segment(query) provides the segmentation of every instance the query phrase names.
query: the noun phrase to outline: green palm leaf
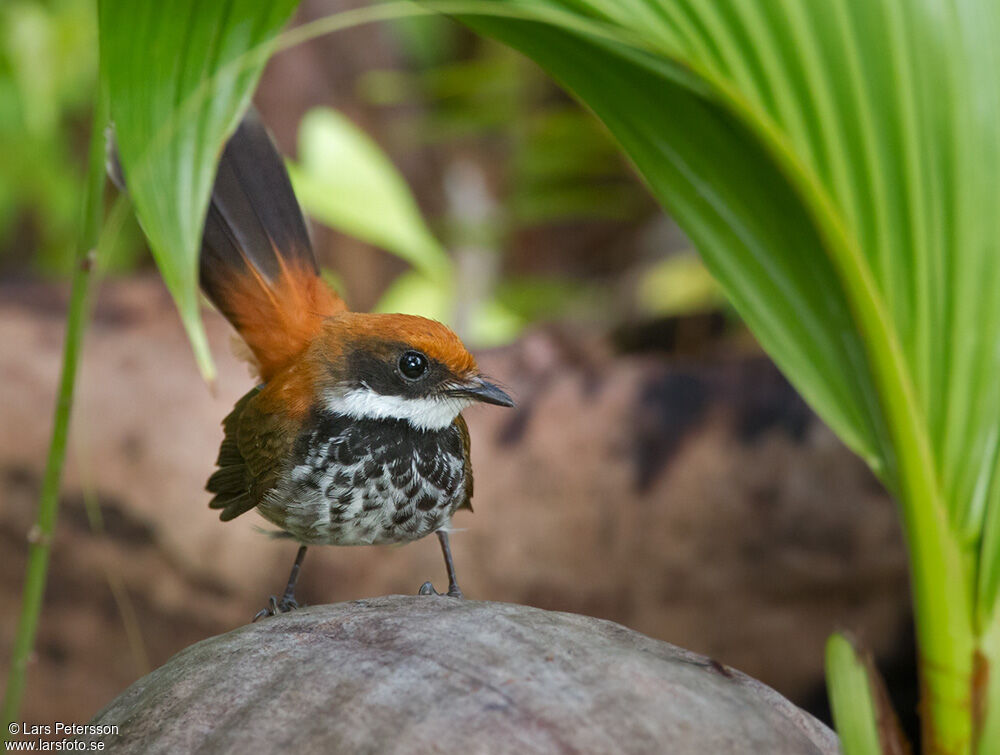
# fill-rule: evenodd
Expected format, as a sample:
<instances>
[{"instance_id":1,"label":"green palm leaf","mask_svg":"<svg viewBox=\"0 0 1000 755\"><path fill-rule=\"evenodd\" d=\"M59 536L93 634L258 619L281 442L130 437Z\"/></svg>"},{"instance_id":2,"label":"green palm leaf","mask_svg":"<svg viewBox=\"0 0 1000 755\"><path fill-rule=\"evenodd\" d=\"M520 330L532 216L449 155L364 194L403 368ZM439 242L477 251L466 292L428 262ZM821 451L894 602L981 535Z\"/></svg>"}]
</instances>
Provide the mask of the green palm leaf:
<instances>
[{"instance_id":1,"label":"green palm leaf","mask_svg":"<svg viewBox=\"0 0 1000 755\"><path fill-rule=\"evenodd\" d=\"M296 8L298 0L205 2L182 0L175 2L134 2L130 0L100 0L99 7L101 74L107 86L119 153L135 209L161 273L178 306L203 373L209 378L213 369L198 310L197 265L203 222L220 151L247 106L270 49L268 43Z\"/></svg>"},{"instance_id":2,"label":"green palm leaf","mask_svg":"<svg viewBox=\"0 0 1000 755\"><path fill-rule=\"evenodd\" d=\"M998 662L995 609L1000 577L1000 477L997 473L1000 427L1000 214L995 209L994 178L1000 174L1000 6L990 0L615 0L513 0L505 5L543 20L465 16L468 25L509 43L542 64L606 123L655 193L688 232L711 270L764 346L809 402L850 447L863 456L899 500L912 556L915 603L927 701L925 723L930 745L957 752L973 746L971 706L984 705L1000 713L999 697L973 685L973 656ZM981 745L996 736L997 715L988 715Z\"/></svg>"}]
</instances>

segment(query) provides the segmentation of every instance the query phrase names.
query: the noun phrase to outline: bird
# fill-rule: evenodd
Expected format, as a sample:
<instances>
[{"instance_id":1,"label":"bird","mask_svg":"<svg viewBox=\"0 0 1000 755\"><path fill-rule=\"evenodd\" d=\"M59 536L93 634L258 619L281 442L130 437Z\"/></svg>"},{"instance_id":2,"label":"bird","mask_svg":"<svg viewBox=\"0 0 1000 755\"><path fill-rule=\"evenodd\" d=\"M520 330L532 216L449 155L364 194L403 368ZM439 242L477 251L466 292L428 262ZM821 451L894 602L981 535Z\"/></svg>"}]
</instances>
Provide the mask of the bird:
<instances>
[{"instance_id":1,"label":"bird","mask_svg":"<svg viewBox=\"0 0 1000 755\"><path fill-rule=\"evenodd\" d=\"M281 598L272 595L254 620L296 609L295 586L308 547L319 545L373 545L407 543L434 533L439 541L448 577L447 595L462 598L447 535L457 509L470 509L473 490L469 430L461 411L476 403L513 407L511 396L481 373L473 356L455 333L440 322L414 315L352 312L321 276L302 214L283 161L266 127L251 107L224 146L215 178L198 257L201 290L236 330L259 381L222 421L224 437L206 490L213 495L208 505L226 522L254 510L300 546ZM423 583L419 594L438 594L431 582ZM112 171L124 185L120 164L114 159Z\"/></svg>"}]
</instances>

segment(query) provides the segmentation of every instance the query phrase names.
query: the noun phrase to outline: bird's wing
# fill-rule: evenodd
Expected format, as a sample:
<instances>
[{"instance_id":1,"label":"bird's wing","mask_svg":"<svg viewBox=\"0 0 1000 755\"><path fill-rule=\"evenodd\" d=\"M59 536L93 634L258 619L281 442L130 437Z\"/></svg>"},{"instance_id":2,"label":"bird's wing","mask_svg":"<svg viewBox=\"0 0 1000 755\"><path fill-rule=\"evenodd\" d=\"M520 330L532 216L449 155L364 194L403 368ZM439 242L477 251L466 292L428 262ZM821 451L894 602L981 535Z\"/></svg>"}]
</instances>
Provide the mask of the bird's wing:
<instances>
[{"instance_id":1,"label":"bird's wing","mask_svg":"<svg viewBox=\"0 0 1000 755\"><path fill-rule=\"evenodd\" d=\"M239 424L237 442L246 465L250 497L257 503L278 483L281 474L290 457L302 423L281 412L276 412L264 406L260 399L248 403Z\"/></svg>"},{"instance_id":2,"label":"bird's wing","mask_svg":"<svg viewBox=\"0 0 1000 755\"><path fill-rule=\"evenodd\" d=\"M219 468L208 481L207 490L216 494L209 504L210 508L221 509L220 519L228 521L254 508L277 483L284 463L289 457L298 433L298 423L282 415L262 410L257 399L262 388L258 386L240 399L223 423L225 433L217 462Z\"/></svg>"},{"instance_id":3,"label":"bird's wing","mask_svg":"<svg viewBox=\"0 0 1000 755\"><path fill-rule=\"evenodd\" d=\"M470 456L471 442L467 424L463 416L458 415L454 423L458 429L461 437L464 460L465 477L464 488L464 497L463 501L458 508L466 508L471 511L473 510L471 501L474 487L473 473Z\"/></svg>"},{"instance_id":4,"label":"bird's wing","mask_svg":"<svg viewBox=\"0 0 1000 755\"><path fill-rule=\"evenodd\" d=\"M257 502L250 497L246 463L238 443L238 429L243 411L251 400L260 390L259 386L254 388L241 398L223 421L224 436L216 463L218 468L207 482L206 489L215 495L209 503L210 508L222 510L220 517L223 521L230 520L254 507Z\"/></svg>"}]
</instances>

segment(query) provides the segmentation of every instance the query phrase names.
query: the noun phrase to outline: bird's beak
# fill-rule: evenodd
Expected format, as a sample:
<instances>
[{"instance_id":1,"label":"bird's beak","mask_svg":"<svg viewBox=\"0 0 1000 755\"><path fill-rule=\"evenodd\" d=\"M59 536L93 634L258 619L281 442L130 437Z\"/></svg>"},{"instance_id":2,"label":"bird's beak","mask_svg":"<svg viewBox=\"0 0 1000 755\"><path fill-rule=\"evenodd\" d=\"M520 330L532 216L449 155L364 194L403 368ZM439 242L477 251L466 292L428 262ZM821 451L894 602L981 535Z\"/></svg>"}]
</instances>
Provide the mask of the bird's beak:
<instances>
[{"instance_id":1,"label":"bird's beak","mask_svg":"<svg viewBox=\"0 0 1000 755\"><path fill-rule=\"evenodd\" d=\"M497 386L479 377L473 377L463 387L455 390L454 394L469 398L479 402L506 407L514 407L514 401L507 393Z\"/></svg>"}]
</instances>

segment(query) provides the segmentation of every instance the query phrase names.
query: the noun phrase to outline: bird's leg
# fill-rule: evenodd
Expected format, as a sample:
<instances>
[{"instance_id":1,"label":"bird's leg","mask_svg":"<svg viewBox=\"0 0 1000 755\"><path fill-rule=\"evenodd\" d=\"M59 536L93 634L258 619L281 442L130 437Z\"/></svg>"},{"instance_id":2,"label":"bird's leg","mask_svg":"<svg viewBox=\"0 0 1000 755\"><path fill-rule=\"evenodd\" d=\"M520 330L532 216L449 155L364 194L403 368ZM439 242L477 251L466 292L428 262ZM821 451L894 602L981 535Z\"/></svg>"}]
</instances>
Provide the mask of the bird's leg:
<instances>
[{"instance_id":1,"label":"bird's leg","mask_svg":"<svg viewBox=\"0 0 1000 755\"><path fill-rule=\"evenodd\" d=\"M437 533L441 545L449 580L449 584L448 595L452 597L463 598L463 594L458 584L447 532L440 530Z\"/></svg>"},{"instance_id":2,"label":"bird's leg","mask_svg":"<svg viewBox=\"0 0 1000 755\"><path fill-rule=\"evenodd\" d=\"M299 549L288 580L279 608L284 612L294 609L299 607L294 597L294 592L299 572L307 550L307 546L302 545Z\"/></svg>"},{"instance_id":3,"label":"bird's leg","mask_svg":"<svg viewBox=\"0 0 1000 755\"><path fill-rule=\"evenodd\" d=\"M276 615L280 613L285 613L300 607L294 597L294 591L300 569L308 546L302 545L299 549L284 592L280 602L274 596L270 596L268 607L258 612L253 618L254 622L263 617Z\"/></svg>"},{"instance_id":4,"label":"bird's leg","mask_svg":"<svg viewBox=\"0 0 1000 755\"><path fill-rule=\"evenodd\" d=\"M436 533L439 539L444 557L449 580L448 596L458 598L464 598L463 594L457 583L457 579L456 575L447 532L439 529ZM436 595L440 594L434 588L432 583L429 581L423 584L419 591L419 595Z\"/></svg>"}]
</instances>

